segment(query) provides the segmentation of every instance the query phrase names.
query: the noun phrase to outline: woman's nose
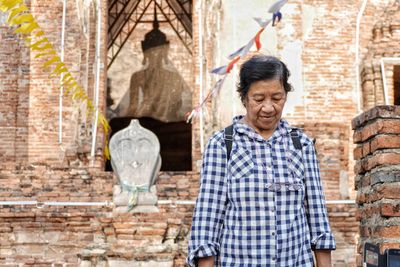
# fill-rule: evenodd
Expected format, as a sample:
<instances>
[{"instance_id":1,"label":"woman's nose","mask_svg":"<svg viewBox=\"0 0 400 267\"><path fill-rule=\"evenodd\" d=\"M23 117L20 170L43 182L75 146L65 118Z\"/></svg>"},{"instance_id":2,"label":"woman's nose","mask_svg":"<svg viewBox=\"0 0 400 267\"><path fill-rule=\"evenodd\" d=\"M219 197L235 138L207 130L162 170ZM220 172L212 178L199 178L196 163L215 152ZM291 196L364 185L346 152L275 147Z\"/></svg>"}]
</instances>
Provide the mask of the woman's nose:
<instances>
[{"instance_id":1,"label":"woman's nose","mask_svg":"<svg viewBox=\"0 0 400 267\"><path fill-rule=\"evenodd\" d=\"M266 113L274 111L274 107L272 102L270 101L264 101L262 104L262 111L266 112Z\"/></svg>"}]
</instances>

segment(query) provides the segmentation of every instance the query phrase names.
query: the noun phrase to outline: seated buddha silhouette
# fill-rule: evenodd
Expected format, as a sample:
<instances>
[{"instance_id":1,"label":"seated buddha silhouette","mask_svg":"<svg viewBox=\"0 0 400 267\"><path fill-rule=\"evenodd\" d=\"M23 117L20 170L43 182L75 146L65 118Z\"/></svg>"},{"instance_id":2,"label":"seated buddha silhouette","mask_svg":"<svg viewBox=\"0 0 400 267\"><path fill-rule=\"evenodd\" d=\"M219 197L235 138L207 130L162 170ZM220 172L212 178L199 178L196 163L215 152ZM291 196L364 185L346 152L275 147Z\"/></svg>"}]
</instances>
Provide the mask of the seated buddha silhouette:
<instances>
[{"instance_id":1,"label":"seated buddha silhouette","mask_svg":"<svg viewBox=\"0 0 400 267\"><path fill-rule=\"evenodd\" d=\"M126 96L124 96L129 98L129 106L119 106L119 116L130 116L138 118L143 117L149 117L164 122L168 122L185 121L184 115L191 110L191 93L189 88L177 70L172 64L168 58L169 42L164 33L159 30L159 23L156 16L153 22L153 29L145 35L145 39L141 42L143 53L143 65L142 69L132 74L130 82L130 87Z\"/></svg>"}]
</instances>

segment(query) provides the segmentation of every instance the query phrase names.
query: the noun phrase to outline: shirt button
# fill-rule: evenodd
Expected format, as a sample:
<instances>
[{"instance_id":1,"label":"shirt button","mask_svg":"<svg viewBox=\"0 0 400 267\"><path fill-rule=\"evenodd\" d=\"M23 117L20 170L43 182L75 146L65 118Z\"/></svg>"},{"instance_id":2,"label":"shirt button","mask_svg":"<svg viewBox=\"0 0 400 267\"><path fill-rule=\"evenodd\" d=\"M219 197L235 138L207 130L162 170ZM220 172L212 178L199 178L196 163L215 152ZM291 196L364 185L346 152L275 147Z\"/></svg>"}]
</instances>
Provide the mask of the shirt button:
<instances>
[{"instance_id":1,"label":"shirt button","mask_svg":"<svg viewBox=\"0 0 400 267\"><path fill-rule=\"evenodd\" d=\"M272 258L272 261L275 261L276 259L276 257L274 255Z\"/></svg>"},{"instance_id":2,"label":"shirt button","mask_svg":"<svg viewBox=\"0 0 400 267\"><path fill-rule=\"evenodd\" d=\"M270 233L273 235L271 236L275 236L275 232Z\"/></svg>"}]
</instances>

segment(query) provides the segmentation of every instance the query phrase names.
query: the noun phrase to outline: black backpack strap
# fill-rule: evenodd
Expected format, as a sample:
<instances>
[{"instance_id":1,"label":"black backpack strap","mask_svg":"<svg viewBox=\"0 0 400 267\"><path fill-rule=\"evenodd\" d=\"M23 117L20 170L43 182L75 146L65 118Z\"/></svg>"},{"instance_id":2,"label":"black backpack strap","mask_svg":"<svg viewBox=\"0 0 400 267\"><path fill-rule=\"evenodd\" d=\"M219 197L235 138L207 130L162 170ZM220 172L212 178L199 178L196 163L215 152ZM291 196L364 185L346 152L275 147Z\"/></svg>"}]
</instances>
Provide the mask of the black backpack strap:
<instances>
[{"instance_id":1,"label":"black backpack strap","mask_svg":"<svg viewBox=\"0 0 400 267\"><path fill-rule=\"evenodd\" d=\"M229 161L232 148L233 136L233 124L231 124L231 125L225 128L224 131L224 138L225 144L227 151L227 161Z\"/></svg>"},{"instance_id":2,"label":"black backpack strap","mask_svg":"<svg viewBox=\"0 0 400 267\"><path fill-rule=\"evenodd\" d=\"M300 137L297 129L292 129L292 131L290 133L293 144L296 149L301 150L302 150L302 145L300 141Z\"/></svg>"}]
</instances>

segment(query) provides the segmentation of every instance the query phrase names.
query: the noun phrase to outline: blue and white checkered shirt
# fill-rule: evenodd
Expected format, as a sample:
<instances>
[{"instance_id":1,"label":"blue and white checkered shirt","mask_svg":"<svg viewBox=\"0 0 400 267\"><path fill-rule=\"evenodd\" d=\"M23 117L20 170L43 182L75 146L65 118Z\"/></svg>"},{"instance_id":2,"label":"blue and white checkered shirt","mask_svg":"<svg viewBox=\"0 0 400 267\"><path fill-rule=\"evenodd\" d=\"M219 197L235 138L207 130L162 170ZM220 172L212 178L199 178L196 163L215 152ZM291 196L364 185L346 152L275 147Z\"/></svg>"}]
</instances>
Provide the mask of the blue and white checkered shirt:
<instances>
[{"instance_id":1,"label":"blue and white checkered shirt","mask_svg":"<svg viewBox=\"0 0 400 267\"><path fill-rule=\"evenodd\" d=\"M242 116L234 118L233 144L230 160L228 165L223 131L216 133L210 140L204 153L201 175L201 186L194 213L187 261L190 266L195 266L195 259L215 255L215 266L241 266L245 267L266 266L314 266L312 249L335 249L335 242L329 225L316 155L312 141L302 132L298 130L303 150L294 147L290 134L292 128L282 119L271 137L267 141L247 125L239 122Z\"/></svg>"}]
</instances>

